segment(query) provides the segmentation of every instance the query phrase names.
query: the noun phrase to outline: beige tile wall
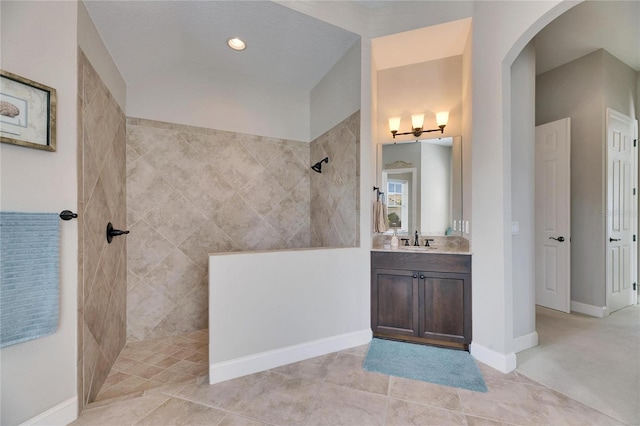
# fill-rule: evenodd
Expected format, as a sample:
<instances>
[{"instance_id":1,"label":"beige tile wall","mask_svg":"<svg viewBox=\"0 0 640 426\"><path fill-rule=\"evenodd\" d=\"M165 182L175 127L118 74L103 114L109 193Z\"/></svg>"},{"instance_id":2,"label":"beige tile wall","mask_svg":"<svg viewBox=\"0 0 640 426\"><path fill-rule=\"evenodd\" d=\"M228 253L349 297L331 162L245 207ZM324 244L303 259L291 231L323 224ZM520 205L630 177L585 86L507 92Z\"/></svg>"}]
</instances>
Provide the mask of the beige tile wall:
<instances>
[{"instance_id":1,"label":"beige tile wall","mask_svg":"<svg viewBox=\"0 0 640 426\"><path fill-rule=\"evenodd\" d=\"M311 172L311 202L310 206L311 224L311 247L352 247L359 245L359 192L360 114L359 110L310 143L311 165L329 156L329 163L322 164L322 173Z\"/></svg>"},{"instance_id":2,"label":"beige tile wall","mask_svg":"<svg viewBox=\"0 0 640 426\"><path fill-rule=\"evenodd\" d=\"M126 250L125 237L116 237L110 245L106 240L106 226L109 221L117 228L126 227L126 117L82 51L79 48L78 129L79 136L78 153L79 244L78 339L78 393L81 397L80 408L94 399L126 341Z\"/></svg>"},{"instance_id":3,"label":"beige tile wall","mask_svg":"<svg viewBox=\"0 0 640 426\"><path fill-rule=\"evenodd\" d=\"M207 263L208 253L310 247L309 180L309 143L270 138L133 118L129 118L127 129L127 225L131 232L128 237L127 340L132 341L159 337L206 328L208 311Z\"/></svg>"}]
</instances>

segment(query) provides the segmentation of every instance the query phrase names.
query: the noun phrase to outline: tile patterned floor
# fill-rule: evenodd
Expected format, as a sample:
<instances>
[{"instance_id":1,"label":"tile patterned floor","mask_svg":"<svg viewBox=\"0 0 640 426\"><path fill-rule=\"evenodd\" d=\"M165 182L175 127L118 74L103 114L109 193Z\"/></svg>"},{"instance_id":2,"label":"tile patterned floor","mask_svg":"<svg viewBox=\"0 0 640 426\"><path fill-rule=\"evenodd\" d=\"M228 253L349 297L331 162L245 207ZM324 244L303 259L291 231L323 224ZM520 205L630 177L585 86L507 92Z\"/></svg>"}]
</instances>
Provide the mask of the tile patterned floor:
<instances>
[{"instance_id":1,"label":"tile patterned floor","mask_svg":"<svg viewBox=\"0 0 640 426\"><path fill-rule=\"evenodd\" d=\"M171 384L180 383L189 381L198 382L198 378L204 379L208 373L208 330L201 330L196 332L162 338L127 343L121 352L96 398L96 402L103 401L132 394L139 394L143 391Z\"/></svg>"},{"instance_id":2,"label":"tile patterned floor","mask_svg":"<svg viewBox=\"0 0 640 426\"><path fill-rule=\"evenodd\" d=\"M221 426L244 425L456 425L482 426L489 425L618 425L622 423L515 373L502 374L479 363L489 390L487 394L415 381L364 371L361 366L367 349L367 345L330 354L260 373L213 385L205 383L185 383L169 385L144 391L138 396L105 401L102 405L90 405L72 425L216 425Z\"/></svg>"}]
</instances>

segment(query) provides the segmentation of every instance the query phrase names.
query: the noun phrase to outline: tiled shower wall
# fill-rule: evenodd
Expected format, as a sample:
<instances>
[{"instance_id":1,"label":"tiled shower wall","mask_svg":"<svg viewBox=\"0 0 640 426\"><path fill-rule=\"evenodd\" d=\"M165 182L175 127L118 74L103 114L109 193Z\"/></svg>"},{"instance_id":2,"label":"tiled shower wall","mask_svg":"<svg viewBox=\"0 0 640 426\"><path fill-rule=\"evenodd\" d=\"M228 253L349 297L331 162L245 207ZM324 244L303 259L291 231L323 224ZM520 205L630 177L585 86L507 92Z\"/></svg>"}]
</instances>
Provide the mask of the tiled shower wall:
<instances>
[{"instance_id":1,"label":"tiled shower wall","mask_svg":"<svg viewBox=\"0 0 640 426\"><path fill-rule=\"evenodd\" d=\"M311 247L353 247L359 245L359 223L360 145L360 112L358 111L311 142L310 147L312 165L328 156L330 162L322 164L322 173L311 172L311 202L310 206L311 226Z\"/></svg>"},{"instance_id":2,"label":"tiled shower wall","mask_svg":"<svg viewBox=\"0 0 640 426\"><path fill-rule=\"evenodd\" d=\"M207 278L208 254L216 252L297 248L310 246L310 192L309 143L270 138L133 118L129 118L127 128L127 225L131 233L127 236L128 252L127 335L129 341L159 337L206 328L208 316L208 289Z\"/></svg>"},{"instance_id":3,"label":"tiled shower wall","mask_svg":"<svg viewBox=\"0 0 640 426\"><path fill-rule=\"evenodd\" d=\"M125 237L116 237L110 245L106 240L106 227L108 222L112 222L116 228L124 227L126 223L126 117L82 51L79 48L78 129L79 134L78 155L79 268L78 315L78 390L80 410L95 398L126 340L126 250Z\"/></svg>"}]
</instances>

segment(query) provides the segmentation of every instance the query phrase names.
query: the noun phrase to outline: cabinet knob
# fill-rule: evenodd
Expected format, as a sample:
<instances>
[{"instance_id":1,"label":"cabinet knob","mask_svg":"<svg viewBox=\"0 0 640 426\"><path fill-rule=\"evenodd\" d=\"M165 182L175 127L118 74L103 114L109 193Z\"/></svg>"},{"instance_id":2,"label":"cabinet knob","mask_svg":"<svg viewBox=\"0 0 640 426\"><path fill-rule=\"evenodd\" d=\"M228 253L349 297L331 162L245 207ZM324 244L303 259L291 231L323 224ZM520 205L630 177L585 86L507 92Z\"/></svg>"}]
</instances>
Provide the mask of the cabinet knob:
<instances>
[{"instance_id":1,"label":"cabinet knob","mask_svg":"<svg viewBox=\"0 0 640 426\"><path fill-rule=\"evenodd\" d=\"M420 279L424 279L426 277L424 275L420 275Z\"/></svg>"},{"instance_id":2,"label":"cabinet knob","mask_svg":"<svg viewBox=\"0 0 640 426\"><path fill-rule=\"evenodd\" d=\"M417 278L417 275L415 274L414 273L413 278Z\"/></svg>"}]
</instances>

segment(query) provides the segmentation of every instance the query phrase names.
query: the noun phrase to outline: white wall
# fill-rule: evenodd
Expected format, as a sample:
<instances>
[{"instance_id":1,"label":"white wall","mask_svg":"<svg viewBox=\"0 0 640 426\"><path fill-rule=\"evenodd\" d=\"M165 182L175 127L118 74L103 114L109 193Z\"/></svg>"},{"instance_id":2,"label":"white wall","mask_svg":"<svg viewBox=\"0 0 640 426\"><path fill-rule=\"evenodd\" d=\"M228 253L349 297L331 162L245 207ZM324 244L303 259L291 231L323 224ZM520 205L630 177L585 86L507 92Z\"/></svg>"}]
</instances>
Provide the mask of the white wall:
<instances>
[{"instance_id":1,"label":"white wall","mask_svg":"<svg viewBox=\"0 0 640 426\"><path fill-rule=\"evenodd\" d=\"M368 251L357 248L343 249L311 249L307 250L211 255L209 261L209 281L210 383L216 382L358 345L367 343L371 337L369 318L369 270L362 267L367 263Z\"/></svg>"},{"instance_id":2,"label":"white wall","mask_svg":"<svg viewBox=\"0 0 640 426\"><path fill-rule=\"evenodd\" d=\"M462 154L462 218L463 222L471 221L472 217L472 135L473 124L472 101L473 82L472 79L472 54L473 50L472 35L473 22L471 27L462 57L462 142L461 146ZM471 240L473 227L468 230L470 231L463 234L465 238Z\"/></svg>"},{"instance_id":3,"label":"white wall","mask_svg":"<svg viewBox=\"0 0 640 426\"><path fill-rule=\"evenodd\" d=\"M360 109L361 90L360 86L361 74L361 41L356 41L344 54L310 92L310 142L341 122L352 114Z\"/></svg>"},{"instance_id":4,"label":"white wall","mask_svg":"<svg viewBox=\"0 0 640 426\"><path fill-rule=\"evenodd\" d=\"M475 2L472 33L473 37L472 68L473 83L472 102L473 126L472 174L473 182L472 198L473 208L472 216L473 236L472 246L473 258L473 338L471 353L480 360L502 371L515 369L515 355L513 351L513 291L511 253L511 119L510 68L516 57L536 33L549 22L574 4L567 2L550 1L546 2L521 1L517 2Z\"/></svg>"},{"instance_id":5,"label":"white wall","mask_svg":"<svg viewBox=\"0 0 640 426\"><path fill-rule=\"evenodd\" d=\"M309 92L289 87L275 86L268 87L246 76L225 74L211 75L210 71L188 64L182 65L178 64L172 68L158 70L154 75L147 76L144 80L127 82L126 112L128 116L263 136L296 140L309 142L310 128L309 114L310 109Z\"/></svg>"},{"instance_id":6,"label":"white wall","mask_svg":"<svg viewBox=\"0 0 640 426\"><path fill-rule=\"evenodd\" d=\"M512 256L513 270L512 274L514 315L513 322L513 337L517 338L535 332L535 131L535 48L531 42L520 54L511 67L511 112L512 118L511 129L512 139L511 162L511 194L512 222L517 222L519 229L518 233L512 236ZM532 343L536 342L535 337Z\"/></svg>"},{"instance_id":7,"label":"white wall","mask_svg":"<svg viewBox=\"0 0 640 426\"><path fill-rule=\"evenodd\" d=\"M84 1L78 1L78 44L89 60L96 71L99 75L122 110L125 111L126 103L126 84L100 36L84 4Z\"/></svg>"},{"instance_id":8,"label":"white wall","mask_svg":"<svg viewBox=\"0 0 640 426\"><path fill-rule=\"evenodd\" d=\"M2 211L59 212L66 209L77 210L77 4L73 2L25 2L1 1L0 6L2 25L1 57L2 69L55 88L57 92L57 151L53 153L0 143L0 163L1 207ZM50 409L55 411L44 421L48 424L68 424L77 414L76 370L77 286L78 221L61 222L60 263L60 314L58 330L53 335L7 347L0 350L1 394L1 425L19 424L35 417Z\"/></svg>"},{"instance_id":9,"label":"white wall","mask_svg":"<svg viewBox=\"0 0 640 426\"><path fill-rule=\"evenodd\" d=\"M360 58L361 42L356 42L336 63L311 92L287 86L267 86L247 76L224 74L212 76L208 70L199 68L194 64L177 65L172 68L162 69L142 80L127 82L127 116L219 129L250 134L309 142L337 124L360 108Z\"/></svg>"},{"instance_id":10,"label":"white wall","mask_svg":"<svg viewBox=\"0 0 640 426\"><path fill-rule=\"evenodd\" d=\"M378 131L377 122L378 96L377 89L378 85L376 68L373 56L371 39L363 37L361 41L362 45L361 88L361 124L360 165L361 169L360 176L360 239L361 249L370 250L374 230L373 221L373 206L376 200L375 193L372 189L376 182L377 164L377 153L375 136ZM370 270L370 257L365 267Z\"/></svg>"}]
</instances>

